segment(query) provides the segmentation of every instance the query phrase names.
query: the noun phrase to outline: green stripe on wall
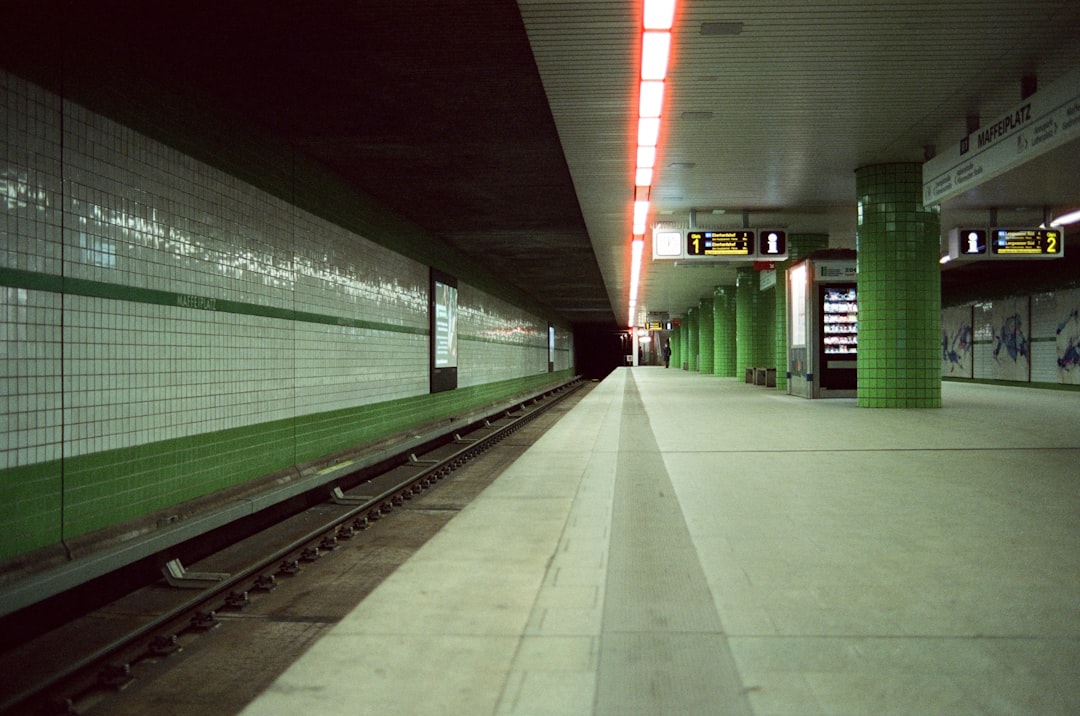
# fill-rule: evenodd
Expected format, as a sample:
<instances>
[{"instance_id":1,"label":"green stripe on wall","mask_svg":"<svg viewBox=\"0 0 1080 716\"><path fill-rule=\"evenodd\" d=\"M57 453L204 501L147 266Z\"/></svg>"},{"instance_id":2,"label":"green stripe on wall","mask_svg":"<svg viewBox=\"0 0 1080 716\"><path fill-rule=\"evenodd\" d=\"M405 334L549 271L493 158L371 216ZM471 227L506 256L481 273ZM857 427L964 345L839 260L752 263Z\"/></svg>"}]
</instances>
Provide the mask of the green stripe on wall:
<instances>
[{"instance_id":1,"label":"green stripe on wall","mask_svg":"<svg viewBox=\"0 0 1080 716\"><path fill-rule=\"evenodd\" d=\"M445 419L570 379L573 371L562 370L433 394L423 395L95 453L59 461L0 471L0 527L5 535L0 541L0 560L121 523L246 481L347 449L359 447L419 425Z\"/></svg>"},{"instance_id":2,"label":"green stripe on wall","mask_svg":"<svg viewBox=\"0 0 1080 716\"><path fill-rule=\"evenodd\" d=\"M429 329L377 322L214 298L205 296L134 287L110 283L10 269L0 268L0 286L46 291L88 297L93 297L147 304L160 305L295 321L418 335L428 335Z\"/></svg>"},{"instance_id":3,"label":"green stripe on wall","mask_svg":"<svg viewBox=\"0 0 1080 716\"><path fill-rule=\"evenodd\" d=\"M1032 388L1067 391L1080 392L1080 385L1074 384L1055 383L1036 381L1009 381L997 379L981 378L971 378L952 376L942 376L942 381L946 381L960 383L970 383L1030 389Z\"/></svg>"}]
</instances>

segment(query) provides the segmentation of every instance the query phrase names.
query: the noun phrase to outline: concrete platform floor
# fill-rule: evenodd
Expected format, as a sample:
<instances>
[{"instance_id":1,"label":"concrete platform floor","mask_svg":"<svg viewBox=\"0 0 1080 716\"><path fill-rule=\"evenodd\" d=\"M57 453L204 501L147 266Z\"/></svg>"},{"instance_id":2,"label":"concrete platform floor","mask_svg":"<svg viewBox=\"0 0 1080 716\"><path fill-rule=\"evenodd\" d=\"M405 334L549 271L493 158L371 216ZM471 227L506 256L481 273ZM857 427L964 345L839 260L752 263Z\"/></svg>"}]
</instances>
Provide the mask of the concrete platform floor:
<instances>
[{"instance_id":1,"label":"concrete platform floor","mask_svg":"<svg viewBox=\"0 0 1080 716\"><path fill-rule=\"evenodd\" d=\"M860 410L852 400L808 401L732 380L646 366L615 371L247 708L245 714L619 714L949 714L1080 714L1080 393L946 382L940 410Z\"/></svg>"}]
</instances>

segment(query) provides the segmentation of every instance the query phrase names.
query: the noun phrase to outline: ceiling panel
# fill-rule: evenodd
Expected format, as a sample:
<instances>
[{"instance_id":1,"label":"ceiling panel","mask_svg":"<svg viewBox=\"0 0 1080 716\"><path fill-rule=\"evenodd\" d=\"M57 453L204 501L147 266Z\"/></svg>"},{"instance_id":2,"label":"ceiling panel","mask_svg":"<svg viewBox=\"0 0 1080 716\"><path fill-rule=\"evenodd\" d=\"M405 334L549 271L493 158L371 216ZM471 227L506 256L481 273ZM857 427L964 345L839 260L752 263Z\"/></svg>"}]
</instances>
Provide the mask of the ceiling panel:
<instances>
[{"instance_id":1,"label":"ceiling panel","mask_svg":"<svg viewBox=\"0 0 1080 716\"><path fill-rule=\"evenodd\" d=\"M678 9L664 111L665 123L652 193L653 222L688 229L693 209L697 228L785 227L792 231L829 233L831 246L855 246L855 169L868 163L922 161L928 149L956 144L965 133L967 115L991 118L1019 101L1021 76L1034 72L1045 85L1080 63L1080 4L1067 0L939 2L761 0L746 2L682 2ZM571 3L518 0L611 300L620 319L625 315L629 286L630 200L638 41L637 3L601 2ZM1042 215L1042 211L1013 212L1015 206L1080 204L1074 147L1043 163L1041 171L1020 172L943 209L943 225L975 215L984 218L988 201L1018 220ZM734 265L684 269L657 261L644 267L638 315L683 312L718 285L734 283ZM615 48L605 65L590 48ZM603 120L624 132L620 147L618 134L595 126Z\"/></svg>"}]
</instances>

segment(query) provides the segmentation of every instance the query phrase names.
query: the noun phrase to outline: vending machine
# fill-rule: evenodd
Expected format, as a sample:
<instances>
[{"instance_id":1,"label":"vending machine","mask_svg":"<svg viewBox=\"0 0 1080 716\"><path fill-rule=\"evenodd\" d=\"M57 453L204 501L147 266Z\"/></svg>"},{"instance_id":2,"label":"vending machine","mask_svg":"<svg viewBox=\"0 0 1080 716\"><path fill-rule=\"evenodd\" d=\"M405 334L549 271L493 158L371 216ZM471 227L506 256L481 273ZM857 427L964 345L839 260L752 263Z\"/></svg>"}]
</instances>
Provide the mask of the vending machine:
<instances>
[{"instance_id":1,"label":"vending machine","mask_svg":"<svg viewBox=\"0 0 1080 716\"><path fill-rule=\"evenodd\" d=\"M854 250L834 249L816 252L787 269L788 295L788 354L787 381L789 394L807 398L827 398L856 397L857 380L858 324L858 290L856 280L856 254Z\"/></svg>"}]
</instances>

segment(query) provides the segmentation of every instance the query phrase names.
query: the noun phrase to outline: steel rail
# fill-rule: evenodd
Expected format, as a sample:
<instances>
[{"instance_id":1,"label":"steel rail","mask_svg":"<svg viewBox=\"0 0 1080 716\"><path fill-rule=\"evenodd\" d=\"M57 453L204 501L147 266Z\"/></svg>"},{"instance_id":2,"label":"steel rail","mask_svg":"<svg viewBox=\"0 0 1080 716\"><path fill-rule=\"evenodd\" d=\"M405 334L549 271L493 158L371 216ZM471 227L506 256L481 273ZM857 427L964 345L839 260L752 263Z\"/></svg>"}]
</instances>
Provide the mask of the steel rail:
<instances>
[{"instance_id":1,"label":"steel rail","mask_svg":"<svg viewBox=\"0 0 1080 716\"><path fill-rule=\"evenodd\" d=\"M107 662L111 657L130 649L143 640L162 633L169 626L196 612L223 593L233 592L238 585L267 570L270 566L328 536L342 525L364 516L366 523L393 509L396 497L402 496L402 502L423 489L414 490L413 486L425 481L442 479L469 459L486 450L568 396L581 385L579 378L519 403L515 408L503 408L483 419L483 425L475 429L494 428L493 432L478 439L350 509L250 565L225 578L125 635L116 639L38 683L6 698L0 705L0 714L6 714L15 708L37 699L60 684ZM512 418L512 422L499 426L490 425L491 419ZM524 413L513 415L512 410L522 410L530 406L539 406ZM442 434L441 439L457 433L452 430ZM387 471L401 467L401 462Z\"/></svg>"}]
</instances>

